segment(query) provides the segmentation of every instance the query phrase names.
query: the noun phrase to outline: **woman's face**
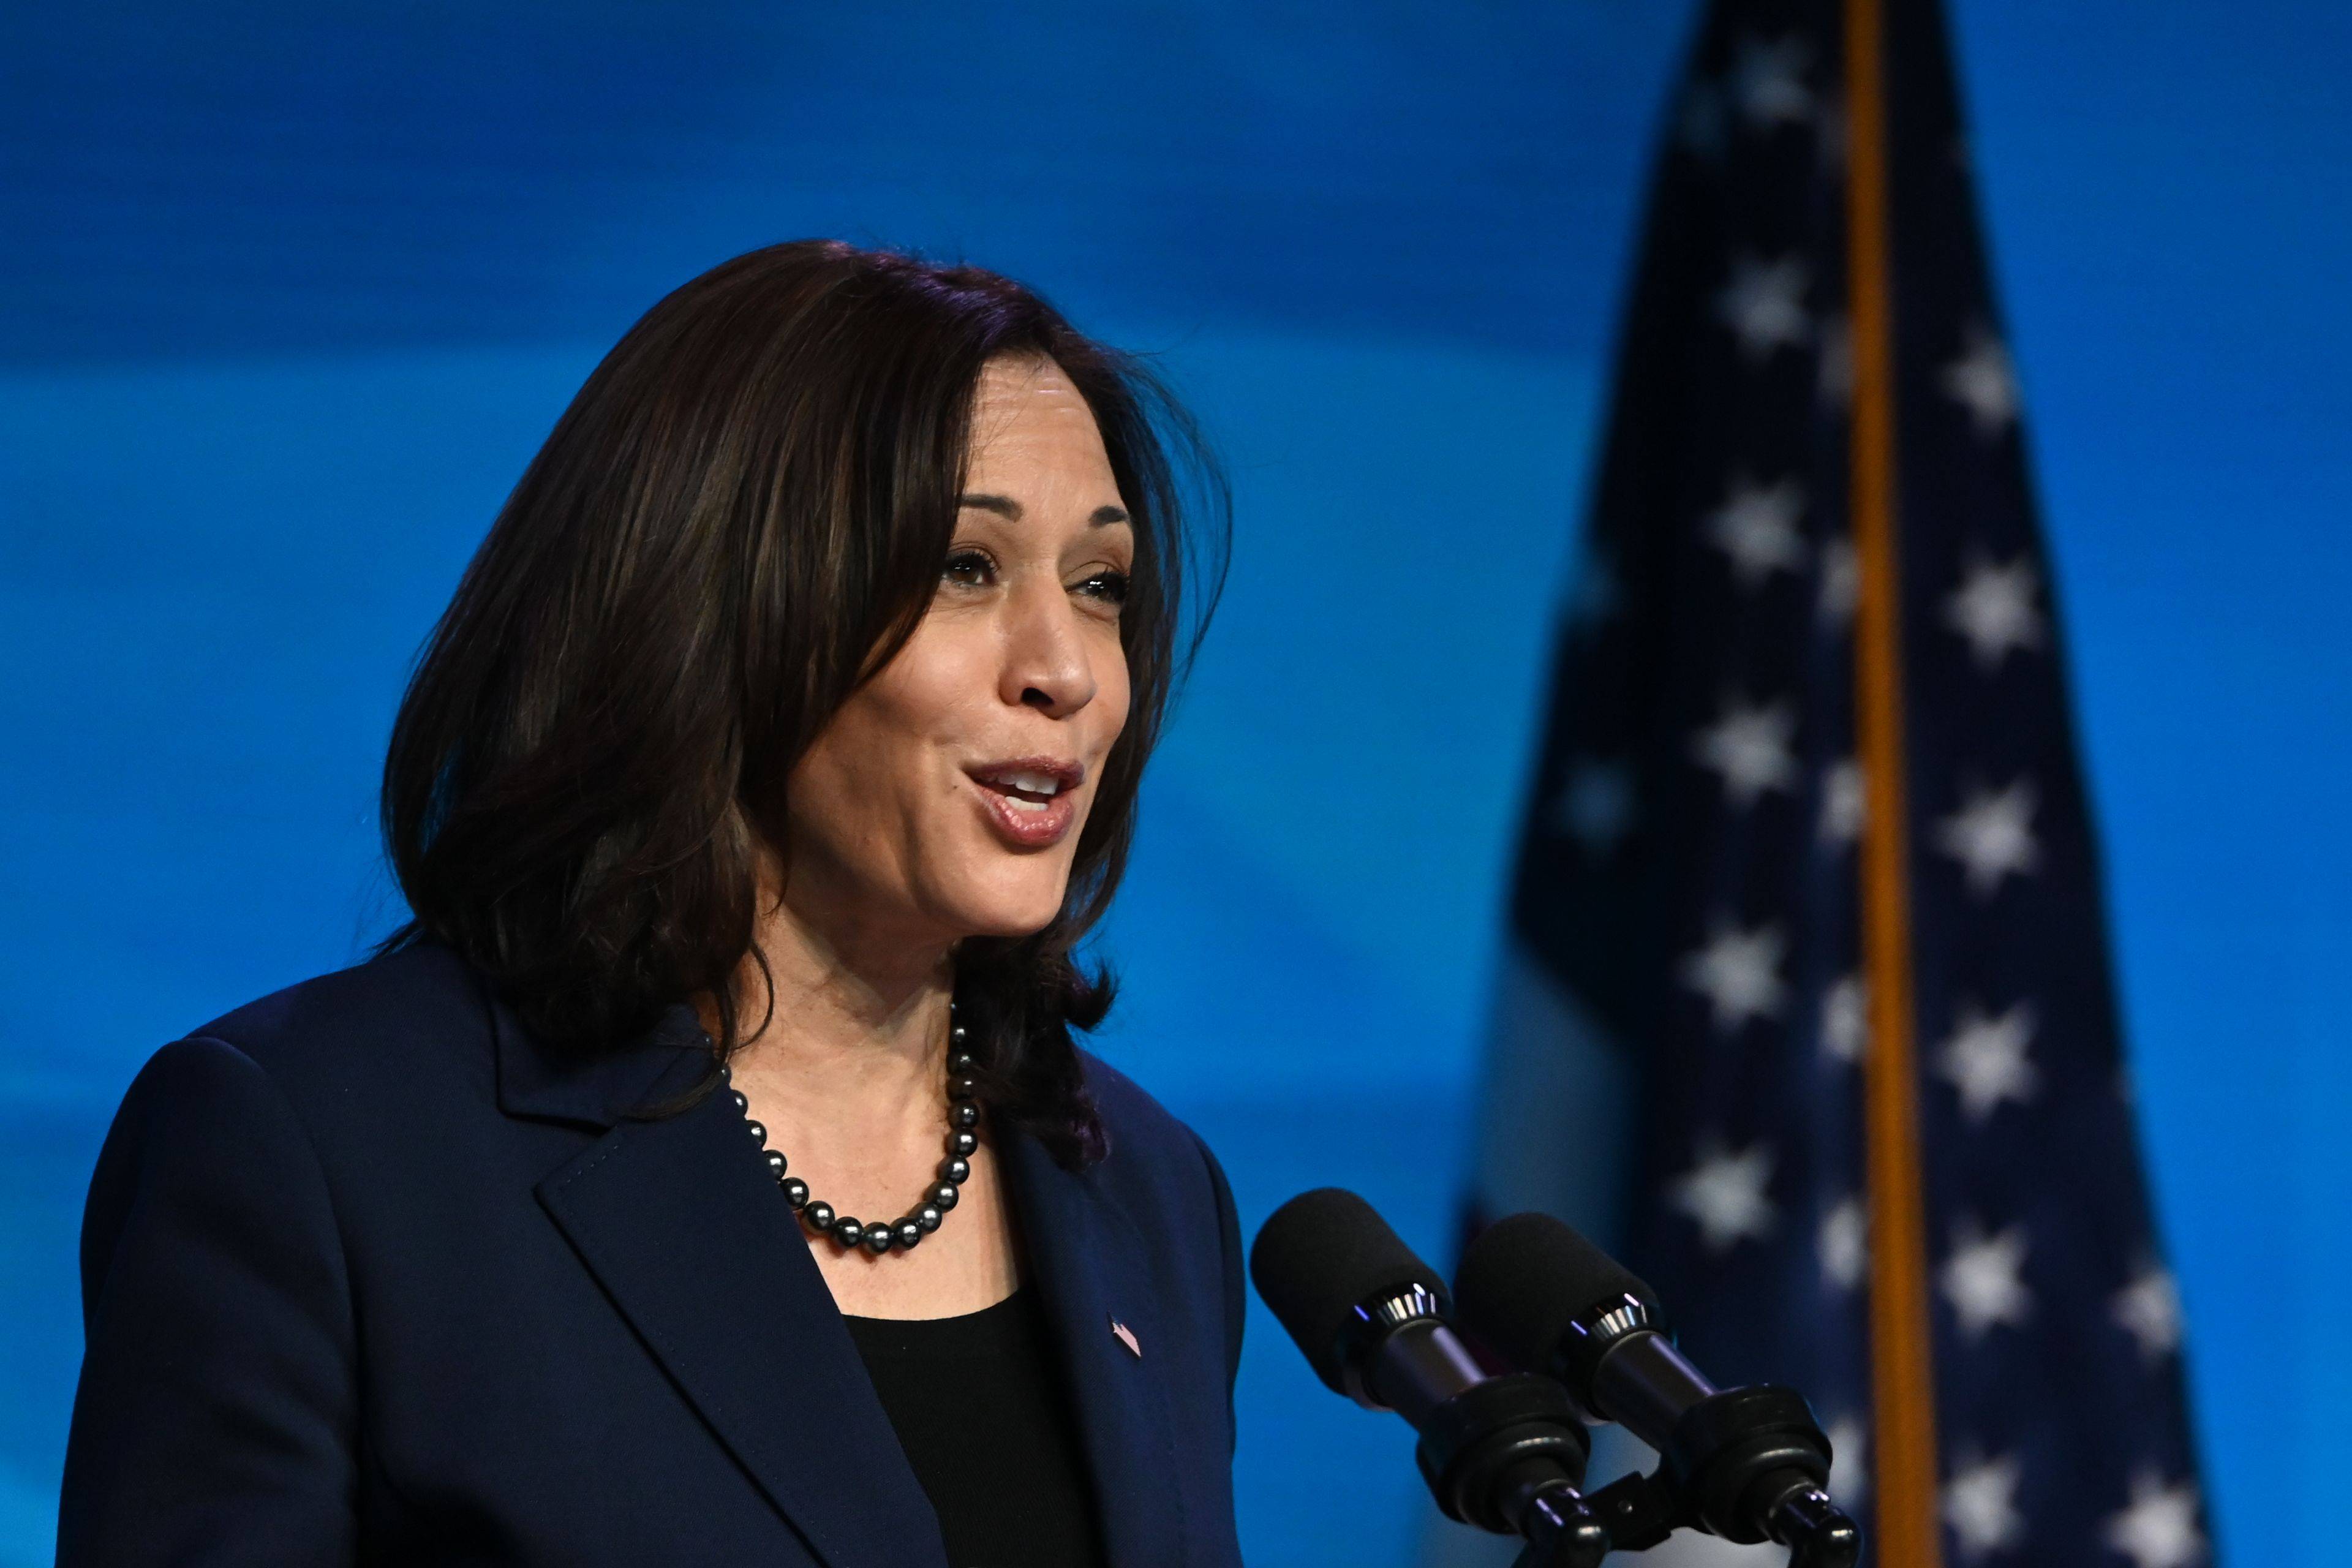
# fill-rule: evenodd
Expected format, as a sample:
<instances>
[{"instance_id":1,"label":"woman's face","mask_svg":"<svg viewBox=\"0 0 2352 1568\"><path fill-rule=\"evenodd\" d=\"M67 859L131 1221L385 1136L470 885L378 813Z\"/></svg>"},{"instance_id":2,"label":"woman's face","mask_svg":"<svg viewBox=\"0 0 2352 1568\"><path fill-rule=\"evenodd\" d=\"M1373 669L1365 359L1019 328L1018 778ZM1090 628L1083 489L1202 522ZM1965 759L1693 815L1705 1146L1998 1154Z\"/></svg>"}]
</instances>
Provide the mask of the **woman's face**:
<instances>
[{"instance_id":1,"label":"woman's face","mask_svg":"<svg viewBox=\"0 0 2352 1568\"><path fill-rule=\"evenodd\" d=\"M951 942L968 935L1018 936L1042 929L1060 910L1078 837L1098 787L1101 767L1128 717L1130 687L1119 635L1120 607L1134 559L1135 541L1094 416L1075 387L1051 360L992 361L976 386L969 475L948 560L926 614L908 643L833 720L789 777L787 903L803 921L844 938Z\"/></svg>"}]
</instances>

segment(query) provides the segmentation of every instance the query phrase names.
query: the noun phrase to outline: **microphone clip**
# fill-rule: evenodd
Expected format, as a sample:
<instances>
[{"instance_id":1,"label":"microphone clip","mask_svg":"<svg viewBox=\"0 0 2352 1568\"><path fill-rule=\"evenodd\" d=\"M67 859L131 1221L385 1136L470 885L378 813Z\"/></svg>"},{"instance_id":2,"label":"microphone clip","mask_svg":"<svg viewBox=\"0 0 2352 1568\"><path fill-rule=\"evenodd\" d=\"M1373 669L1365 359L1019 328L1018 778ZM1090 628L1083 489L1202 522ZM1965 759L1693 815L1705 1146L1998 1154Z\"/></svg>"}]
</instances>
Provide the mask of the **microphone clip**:
<instances>
[{"instance_id":1,"label":"microphone clip","mask_svg":"<svg viewBox=\"0 0 2352 1568\"><path fill-rule=\"evenodd\" d=\"M1554 1483L1565 1486L1570 1499L1582 1480L1590 1454L1590 1438L1559 1384L1536 1374L1513 1373L1488 1378L1433 1406L1422 1428L1414 1458L1436 1501L1447 1517L1495 1533L1518 1533L1528 1508Z\"/></svg>"},{"instance_id":2,"label":"microphone clip","mask_svg":"<svg viewBox=\"0 0 2352 1568\"><path fill-rule=\"evenodd\" d=\"M1676 1423L1654 1473L1633 1472L1585 1495L1585 1503L1600 1519L1613 1550L1640 1551L1662 1543L1675 1529L1696 1528L1740 1544L1773 1540L1791 1547L1790 1568L1854 1568L1862 1544L1858 1528L1826 1495L1832 1448L1802 1395L1790 1388L1759 1385L1719 1391L1688 1409ZM1516 1568L1537 1568L1524 1554Z\"/></svg>"}]
</instances>

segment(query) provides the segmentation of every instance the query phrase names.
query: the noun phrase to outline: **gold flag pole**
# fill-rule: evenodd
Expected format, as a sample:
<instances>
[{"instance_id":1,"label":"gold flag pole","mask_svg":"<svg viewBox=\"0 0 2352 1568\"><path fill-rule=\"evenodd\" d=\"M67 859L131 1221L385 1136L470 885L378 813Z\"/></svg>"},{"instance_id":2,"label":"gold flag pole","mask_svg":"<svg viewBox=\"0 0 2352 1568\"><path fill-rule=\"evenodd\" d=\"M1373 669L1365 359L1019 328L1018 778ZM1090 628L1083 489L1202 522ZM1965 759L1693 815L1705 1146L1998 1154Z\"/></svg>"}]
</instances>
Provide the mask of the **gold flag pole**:
<instances>
[{"instance_id":1,"label":"gold flag pole","mask_svg":"<svg viewBox=\"0 0 2352 1568\"><path fill-rule=\"evenodd\" d=\"M1865 1081L1876 1562L1885 1568L1941 1568L1933 1370L1915 1065L1898 551L1893 329L1882 0L1845 0L1844 31L1848 161L1847 219L1853 377L1851 504L1859 577L1856 627L1858 753L1865 783L1865 822L1861 858L1869 1026Z\"/></svg>"}]
</instances>

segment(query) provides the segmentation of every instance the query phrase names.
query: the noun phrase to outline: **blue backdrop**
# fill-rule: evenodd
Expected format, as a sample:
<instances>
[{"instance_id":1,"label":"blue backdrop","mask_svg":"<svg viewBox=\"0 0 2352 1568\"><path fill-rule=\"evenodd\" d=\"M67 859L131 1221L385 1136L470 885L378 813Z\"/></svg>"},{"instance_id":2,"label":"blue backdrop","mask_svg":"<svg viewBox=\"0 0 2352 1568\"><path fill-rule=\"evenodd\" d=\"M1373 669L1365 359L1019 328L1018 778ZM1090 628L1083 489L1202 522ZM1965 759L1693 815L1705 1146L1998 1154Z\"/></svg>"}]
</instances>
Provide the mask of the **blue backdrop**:
<instances>
[{"instance_id":1,"label":"blue backdrop","mask_svg":"<svg viewBox=\"0 0 2352 1568\"><path fill-rule=\"evenodd\" d=\"M45 1562L79 1342L72 1246L88 1166L122 1085L160 1042L247 997L351 960L396 907L373 857L371 786L405 663L508 486L600 352L662 290L755 243L819 232L965 256L1040 283L1089 328L1160 354L1230 455L1241 505L1232 592L1148 793L1146 837L1108 941L1130 988L1103 1047L1202 1128L1226 1157L1249 1225L1303 1185L1355 1184L1428 1251L1444 1253L1548 618L1562 582L1653 122L1689 16L1684 4L925 8L474 5L50 7L13 16L0 87L0 1564ZM2352 840L2338 803L2352 760L2352 666L2339 628L2351 591L2352 124L2340 81L2352 14L2312 1L2075 0L2063 12L1958 0L1955 21L1992 244L2024 386L2113 883L2116 943L2155 1182L2190 1315L2194 1379L2224 1547L2241 1561L2343 1562L2325 1505L2351 1456L2352 1350L2336 1326L2352 1272L2352 1077L2339 1021L2352 1005ZM1241 1393L1244 1536L1255 1563L1404 1563L1422 1512L1403 1432L1324 1394L1270 1321L1254 1317Z\"/></svg>"}]
</instances>

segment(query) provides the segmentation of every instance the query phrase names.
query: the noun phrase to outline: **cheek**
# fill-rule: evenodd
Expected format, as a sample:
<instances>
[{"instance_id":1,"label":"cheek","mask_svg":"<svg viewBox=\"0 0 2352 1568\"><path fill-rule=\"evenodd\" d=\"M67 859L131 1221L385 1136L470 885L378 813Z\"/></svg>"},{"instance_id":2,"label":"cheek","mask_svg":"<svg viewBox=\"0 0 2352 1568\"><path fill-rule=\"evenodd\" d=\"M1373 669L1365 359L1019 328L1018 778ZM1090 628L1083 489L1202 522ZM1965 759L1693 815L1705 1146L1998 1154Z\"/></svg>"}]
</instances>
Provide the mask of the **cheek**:
<instances>
[{"instance_id":1,"label":"cheek","mask_svg":"<svg viewBox=\"0 0 2352 1568\"><path fill-rule=\"evenodd\" d=\"M1108 700L1106 706L1112 741L1117 741L1122 729L1127 729L1127 714L1129 705L1134 702L1134 690L1127 676L1127 660L1113 658L1110 661L1110 674L1103 684L1103 694Z\"/></svg>"},{"instance_id":2,"label":"cheek","mask_svg":"<svg viewBox=\"0 0 2352 1568\"><path fill-rule=\"evenodd\" d=\"M855 696L864 769L845 785L866 799L868 810L890 795L903 804L928 799L955 785L951 759L960 754L992 695L984 648L934 615L891 664Z\"/></svg>"},{"instance_id":3,"label":"cheek","mask_svg":"<svg viewBox=\"0 0 2352 1568\"><path fill-rule=\"evenodd\" d=\"M1130 675L1123 649L1113 640L1106 655L1097 660L1096 705L1101 709L1104 731L1100 744L1106 752L1123 730L1130 711L1132 694Z\"/></svg>"},{"instance_id":4,"label":"cheek","mask_svg":"<svg viewBox=\"0 0 2352 1568\"><path fill-rule=\"evenodd\" d=\"M833 867L824 884L839 876L856 886L898 887L927 860L932 821L939 816L942 787L926 734L913 728L918 713L903 700L909 694L880 689L879 680L860 690L838 714L796 771L788 798L793 839L809 864Z\"/></svg>"},{"instance_id":5,"label":"cheek","mask_svg":"<svg viewBox=\"0 0 2352 1568\"><path fill-rule=\"evenodd\" d=\"M878 723L867 696L862 692L842 709L802 759L788 782L788 804L796 836L828 846L835 855L846 854L852 846L874 835L879 804L870 787L861 788L859 783L893 771L895 764L887 727Z\"/></svg>"}]
</instances>

